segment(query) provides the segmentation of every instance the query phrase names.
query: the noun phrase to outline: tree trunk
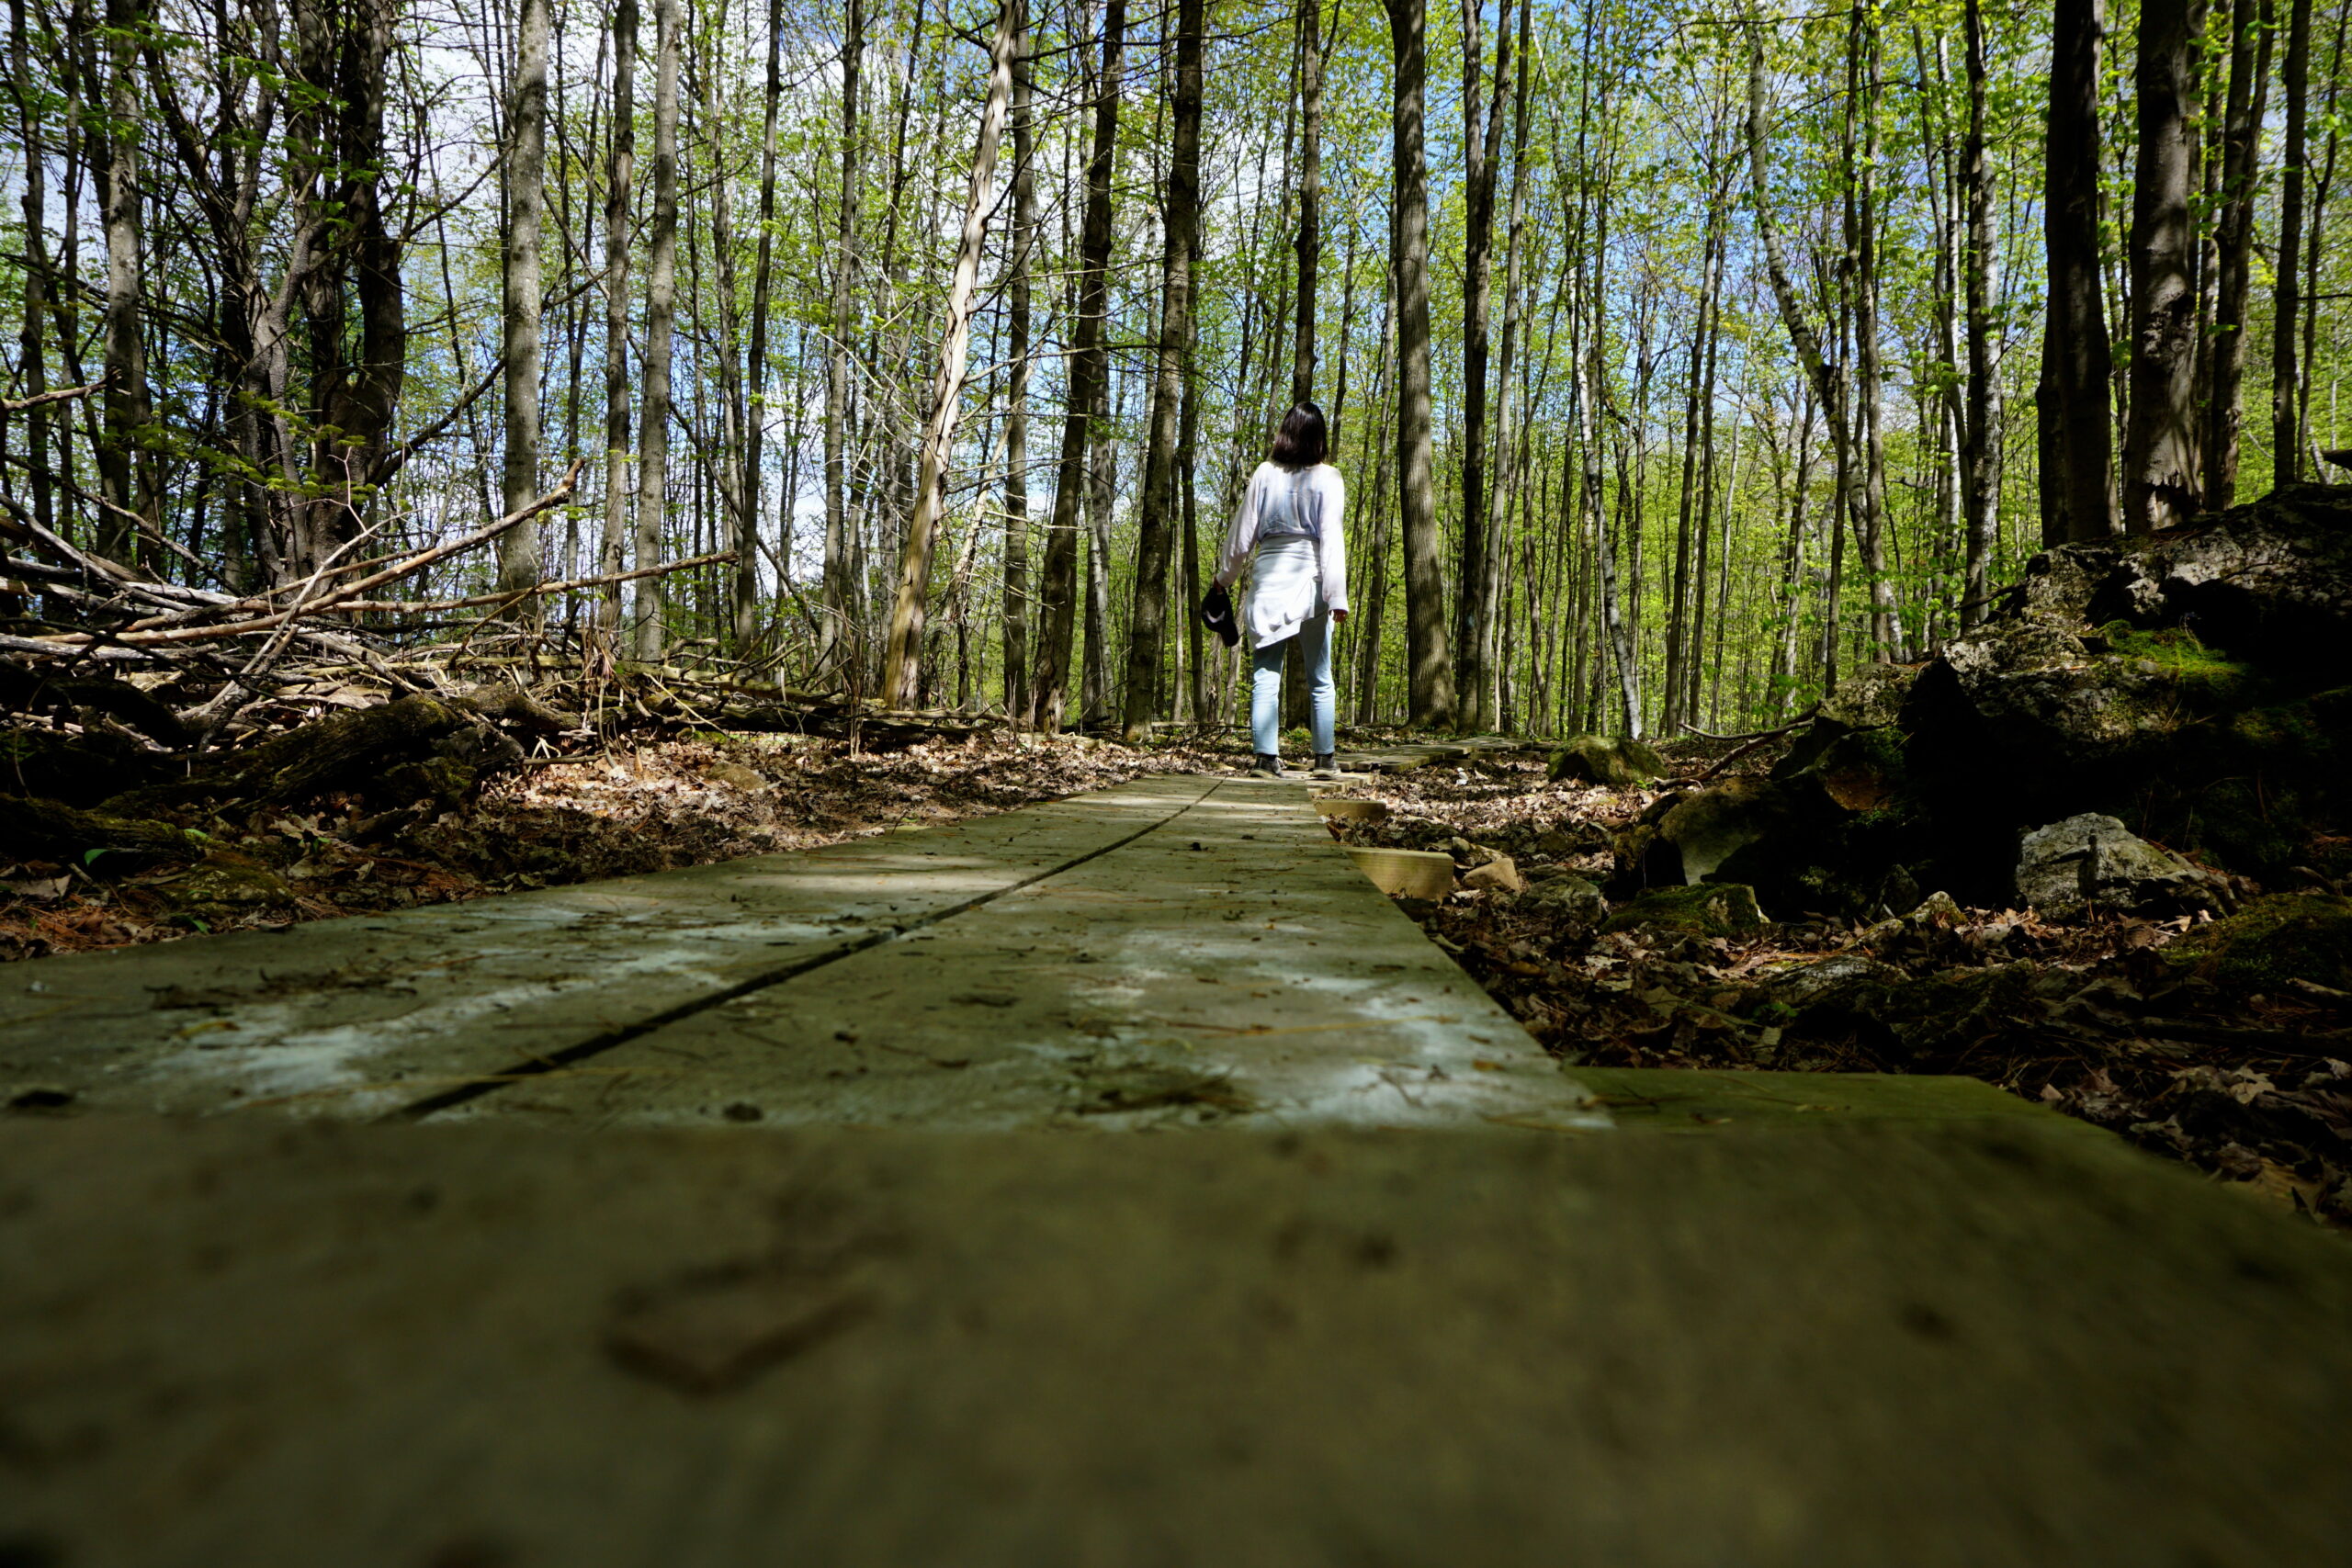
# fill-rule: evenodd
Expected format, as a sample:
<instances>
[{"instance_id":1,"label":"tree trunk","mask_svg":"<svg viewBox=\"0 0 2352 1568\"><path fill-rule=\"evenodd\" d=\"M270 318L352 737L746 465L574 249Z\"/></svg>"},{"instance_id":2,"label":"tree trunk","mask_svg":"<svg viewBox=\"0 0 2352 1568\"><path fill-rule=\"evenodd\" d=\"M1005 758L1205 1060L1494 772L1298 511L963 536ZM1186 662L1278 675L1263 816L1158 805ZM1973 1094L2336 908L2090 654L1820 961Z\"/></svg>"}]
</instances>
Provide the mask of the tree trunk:
<instances>
[{"instance_id":1,"label":"tree trunk","mask_svg":"<svg viewBox=\"0 0 2352 1568\"><path fill-rule=\"evenodd\" d=\"M107 268L104 344L104 435L98 446L99 499L103 506L94 533L100 556L129 561L135 538L133 520L148 511L138 482L140 434L152 413L140 315L145 290L139 135L141 119L134 73L138 31L148 24L141 0L107 0L109 59L105 176L102 194Z\"/></svg>"},{"instance_id":2,"label":"tree trunk","mask_svg":"<svg viewBox=\"0 0 2352 1568\"><path fill-rule=\"evenodd\" d=\"M935 534L944 507L947 475L967 371L971 318L988 214L993 200L995 166L1011 96L1012 60L1018 0L1001 0L991 48L989 85L973 161L963 224L951 278L938 367L931 391L931 410L922 438L914 507L905 539L886 654L883 696L886 705L914 707Z\"/></svg>"},{"instance_id":3,"label":"tree trunk","mask_svg":"<svg viewBox=\"0 0 2352 1568\"><path fill-rule=\"evenodd\" d=\"M1493 218L1502 124L1501 94L1510 75L1510 0L1500 0L1495 83L1489 97L1482 68L1482 0L1463 0L1463 90L1465 211L1462 492L1463 540L1453 621L1453 647L1460 727L1472 731L1487 727L1484 636L1493 608L1487 596L1488 539L1484 528L1489 425L1487 376L1490 349Z\"/></svg>"},{"instance_id":4,"label":"tree trunk","mask_svg":"<svg viewBox=\"0 0 2352 1568\"><path fill-rule=\"evenodd\" d=\"M2105 0L2055 0L2045 173L2044 224L2049 284L2043 412L2049 435L2043 503L2058 508L2058 516L2043 518L2046 542L2103 538L2118 530L2109 380L2112 364L2100 273L2100 57L2105 27Z\"/></svg>"},{"instance_id":5,"label":"tree trunk","mask_svg":"<svg viewBox=\"0 0 2352 1568\"><path fill-rule=\"evenodd\" d=\"M538 494L543 442L540 400L542 294L540 246L544 199L548 41L551 20L550 0L521 0L507 151L502 162L507 219L503 266L504 425L502 501L505 515L526 509ZM542 574L541 528L537 520L507 530L499 539L497 588L516 593L537 585ZM520 619L537 620L539 603L535 596L523 600L514 612Z\"/></svg>"},{"instance_id":6,"label":"tree trunk","mask_svg":"<svg viewBox=\"0 0 2352 1568\"><path fill-rule=\"evenodd\" d=\"M611 28L614 53L613 122L605 209L605 276L603 285L605 311L605 483L599 575L622 571L628 536L628 495L631 414L631 383L628 370L632 185L634 175L634 85L639 14L638 0L617 0ZM616 581L604 588L596 621L607 641L618 634L623 586Z\"/></svg>"},{"instance_id":7,"label":"tree trunk","mask_svg":"<svg viewBox=\"0 0 2352 1568\"><path fill-rule=\"evenodd\" d=\"M1015 225L1008 294L1011 365L1005 429L1002 660L1005 711L1016 723L1024 722L1029 710L1030 642L1028 507L1028 396L1032 355L1032 263L1038 223L1032 110L1034 64L1026 0L1015 0L1018 16L1012 73L1011 117L1015 152L1013 181Z\"/></svg>"},{"instance_id":8,"label":"tree trunk","mask_svg":"<svg viewBox=\"0 0 2352 1568\"><path fill-rule=\"evenodd\" d=\"M850 345L855 321L854 287L858 269L857 243L862 134L859 120L860 72L864 43L864 0L847 0L846 28L842 51L842 141L839 209L832 271L824 435L825 523L816 682L823 686L846 681L854 656L849 631L857 590L853 567L854 547L849 516L845 447L850 390Z\"/></svg>"},{"instance_id":9,"label":"tree trunk","mask_svg":"<svg viewBox=\"0 0 2352 1568\"><path fill-rule=\"evenodd\" d=\"M1397 455L1406 576L1409 723L1419 728L1452 728L1456 699L1443 605L1443 571L1434 493L1427 184L1424 141L1426 61L1426 0L1385 0L1395 61L1393 108L1394 243L1398 299L1398 369Z\"/></svg>"},{"instance_id":10,"label":"tree trunk","mask_svg":"<svg viewBox=\"0 0 2352 1568\"><path fill-rule=\"evenodd\" d=\"M1080 248L1075 341L1068 372L1069 397L1059 457L1057 488L1038 596L1040 623L1035 675L1031 692L1034 728L1057 733L1063 724L1079 605L1078 546L1088 489L1087 462L1090 413L1100 400L1106 373L1107 276L1113 243L1113 192L1125 51L1125 0L1105 0L1093 140L1087 175L1087 196Z\"/></svg>"},{"instance_id":11,"label":"tree trunk","mask_svg":"<svg viewBox=\"0 0 2352 1568\"><path fill-rule=\"evenodd\" d=\"M664 547L676 292L679 88L683 0L656 0L657 42L654 109L653 188L647 303L644 394L635 564L641 570L660 566ZM634 651L640 661L659 662L667 646L665 596L660 577L646 577L637 586Z\"/></svg>"},{"instance_id":12,"label":"tree trunk","mask_svg":"<svg viewBox=\"0 0 2352 1568\"><path fill-rule=\"evenodd\" d=\"M1321 240L1321 156L1325 53L1319 36L1319 0L1298 0L1298 45L1301 71L1302 132L1299 170L1300 220L1295 242L1296 299L1291 400L1295 404L1312 400L1316 354L1316 312Z\"/></svg>"},{"instance_id":13,"label":"tree trunk","mask_svg":"<svg viewBox=\"0 0 2352 1568\"><path fill-rule=\"evenodd\" d=\"M759 527L765 428L769 320L773 288L773 260L776 199L777 126L783 91L781 30L784 19L782 0L769 0L768 49L763 101L759 220L747 365L748 401L738 492L741 521L735 543L734 632L737 649L747 656L762 643L758 585Z\"/></svg>"},{"instance_id":14,"label":"tree trunk","mask_svg":"<svg viewBox=\"0 0 2352 1568\"><path fill-rule=\"evenodd\" d=\"M50 310L47 294L50 267L46 210L46 152L32 90L25 0L10 0L11 66L24 157L21 199L27 261L23 276L23 310L18 338L21 392L36 400L48 389L42 316ZM32 516L45 530L55 526L50 458L51 410L38 403L27 412L27 445Z\"/></svg>"},{"instance_id":15,"label":"tree trunk","mask_svg":"<svg viewBox=\"0 0 2352 1568\"><path fill-rule=\"evenodd\" d=\"M2190 219L2194 155L2190 121L2199 99L2199 58L2205 17L2205 0L2143 0L2136 69L2138 147L2129 250L2133 321L2122 483L2123 524L2134 535L2170 527L2187 520L2199 501L2195 398L2196 293L2193 273L2195 242Z\"/></svg>"},{"instance_id":16,"label":"tree trunk","mask_svg":"<svg viewBox=\"0 0 2352 1568\"><path fill-rule=\"evenodd\" d=\"M1998 250L1986 142L1987 64L1982 0L1964 0L1968 118L1961 169L1966 227L1964 274L1967 366L1961 436L1961 491L1966 540L1961 625L1973 629L1983 618L1998 516L2000 420L1992 309L1997 291Z\"/></svg>"},{"instance_id":17,"label":"tree trunk","mask_svg":"<svg viewBox=\"0 0 2352 1568\"><path fill-rule=\"evenodd\" d=\"M2259 131L2264 121L2274 27L2270 0L2233 0L2231 19L2231 50L2214 249L2214 303L2210 403L2205 411L2203 472L2206 504L2217 511L2234 504L2243 427L2246 321L2258 177Z\"/></svg>"},{"instance_id":18,"label":"tree trunk","mask_svg":"<svg viewBox=\"0 0 2352 1568\"><path fill-rule=\"evenodd\" d=\"M2305 456L2301 417L2301 383L2304 371L2300 362L2299 317L2303 306L2297 269L2290 259L2278 267L2274 318L2273 355L2273 451L2275 485L2294 482L2302 478ZM2302 253L2303 189L2307 157L2307 108L2311 0L2290 0L2290 15L2282 73L2286 107L2285 142L2282 154L2278 256L2299 258Z\"/></svg>"},{"instance_id":19,"label":"tree trunk","mask_svg":"<svg viewBox=\"0 0 2352 1568\"><path fill-rule=\"evenodd\" d=\"M1144 739L1158 705L1168 599L1167 582L1176 511L1176 469L1193 313L1193 259L1200 220L1200 141L1205 0L1179 0L1172 138L1163 225L1163 305L1156 362L1143 491L1137 521L1135 585L1125 692L1124 735L1130 744ZM1317 58L1312 21L1319 0L1305 0L1309 59ZM1310 264L1309 228L1302 222L1299 254L1303 272ZM1309 127L1319 121L1319 85L1310 94ZM1300 370L1312 374L1312 343L1308 339ZM1302 282L1302 309L1312 310L1306 284ZM1308 185L1313 189L1314 164L1309 159Z\"/></svg>"}]
</instances>

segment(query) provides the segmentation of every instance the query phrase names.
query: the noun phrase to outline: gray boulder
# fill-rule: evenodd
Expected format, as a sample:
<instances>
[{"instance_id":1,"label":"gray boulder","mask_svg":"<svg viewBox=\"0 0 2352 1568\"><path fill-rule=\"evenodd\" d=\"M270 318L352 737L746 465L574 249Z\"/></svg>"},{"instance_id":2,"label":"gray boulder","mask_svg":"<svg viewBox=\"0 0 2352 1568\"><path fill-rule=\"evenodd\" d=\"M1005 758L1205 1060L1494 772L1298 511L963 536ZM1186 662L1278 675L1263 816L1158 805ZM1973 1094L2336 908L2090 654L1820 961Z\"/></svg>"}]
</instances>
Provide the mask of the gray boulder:
<instances>
[{"instance_id":1,"label":"gray boulder","mask_svg":"<svg viewBox=\"0 0 2352 1568\"><path fill-rule=\"evenodd\" d=\"M1609 908L1600 888L1588 879L1574 875L1558 875L1533 885L1520 898L1516 907L1521 913L1535 912L1586 929L1599 926L1608 918Z\"/></svg>"},{"instance_id":2,"label":"gray boulder","mask_svg":"<svg viewBox=\"0 0 2352 1568\"><path fill-rule=\"evenodd\" d=\"M2019 901L2052 918L2078 914L2093 905L2123 911L2170 913L2201 908L2222 911L2228 904L2227 886L2181 857L2133 836L2117 818L2086 812L2026 833L2021 843L2016 878Z\"/></svg>"}]
</instances>

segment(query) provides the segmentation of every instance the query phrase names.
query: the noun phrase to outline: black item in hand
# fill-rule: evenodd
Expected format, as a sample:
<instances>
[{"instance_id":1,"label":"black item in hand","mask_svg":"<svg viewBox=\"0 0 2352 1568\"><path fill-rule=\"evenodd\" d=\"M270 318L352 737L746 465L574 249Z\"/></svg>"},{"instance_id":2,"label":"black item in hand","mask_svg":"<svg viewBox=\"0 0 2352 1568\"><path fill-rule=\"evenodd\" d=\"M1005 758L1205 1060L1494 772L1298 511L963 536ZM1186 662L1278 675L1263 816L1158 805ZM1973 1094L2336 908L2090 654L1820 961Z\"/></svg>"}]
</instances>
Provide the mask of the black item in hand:
<instances>
[{"instance_id":1,"label":"black item in hand","mask_svg":"<svg viewBox=\"0 0 2352 1568\"><path fill-rule=\"evenodd\" d=\"M1202 602L1199 612L1203 623L1216 635L1228 649L1238 643L1240 635L1231 599L1227 589L1223 585L1213 584Z\"/></svg>"}]
</instances>

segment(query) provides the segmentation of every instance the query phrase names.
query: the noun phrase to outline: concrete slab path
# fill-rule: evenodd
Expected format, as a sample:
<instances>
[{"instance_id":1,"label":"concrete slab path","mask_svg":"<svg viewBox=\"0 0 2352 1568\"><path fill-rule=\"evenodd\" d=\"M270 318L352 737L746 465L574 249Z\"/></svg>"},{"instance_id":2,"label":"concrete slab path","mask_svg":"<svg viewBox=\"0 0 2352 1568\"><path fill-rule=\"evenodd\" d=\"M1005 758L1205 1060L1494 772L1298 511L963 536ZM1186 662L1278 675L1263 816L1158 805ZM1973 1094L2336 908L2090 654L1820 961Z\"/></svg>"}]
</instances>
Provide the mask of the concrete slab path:
<instances>
[{"instance_id":1,"label":"concrete slab path","mask_svg":"<svg viewBox=\"0 0 2352 1568\"><path fill-rule=\"evenodd\" d=\"M2334 1461L2352 1423L2352 1253L2095 1131L1965 1080L1581 1070L1566 1075L1356 873L1292 785L1166 778L954 828L506 899L12 966L1 974L0 1565L661 1568L788 1562L992 1565L1604 1562L1647 1565L2335 1564L2352 1521Z\"/></svg>"}]
</instances>

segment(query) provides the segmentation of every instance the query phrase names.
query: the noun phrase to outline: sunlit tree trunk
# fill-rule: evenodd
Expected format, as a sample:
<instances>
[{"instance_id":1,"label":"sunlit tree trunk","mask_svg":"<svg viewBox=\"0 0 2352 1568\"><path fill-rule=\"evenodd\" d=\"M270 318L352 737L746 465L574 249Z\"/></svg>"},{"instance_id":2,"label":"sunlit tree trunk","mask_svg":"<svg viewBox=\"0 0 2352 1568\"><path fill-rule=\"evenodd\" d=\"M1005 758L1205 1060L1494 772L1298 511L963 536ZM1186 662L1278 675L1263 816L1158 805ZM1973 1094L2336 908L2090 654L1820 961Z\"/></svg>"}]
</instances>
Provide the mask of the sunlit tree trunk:
<instances>
[{"instance_id":1,"label":"sunlit tree trunk","mask_svg":"<svg viewBox=\"0 0 2352 1568\"><path fill-rule=\"evenodd\" d=\"M2204 0L2143 0L2136 69L2138 147L2130 243L2132 348L2122 464L2122 520L2132 534L2165 529L2185 521L2200 501L2195 400L2196 295L2190 206L2194 163L2192 118L2199 99L2199 57L2205 16Z\"/></svg>"},{"instance_id":2,"label":"sunlit tree trunk","mask_svg":"<svg viewBox=\"0 0 2352 1568\"><path fill-rule=\"evenodd\" d=\"M2055 0L2045 161L2044 214L2048 285L2044 378L2041 394L2045 544L2100 538L2116 532L2120 519L2115 486L2109 378L2112 362L2100 276L2100 56L2106 24L2104 0Z\"/></svg>"},{"instance_id":3,"label":"sunlit tree trunk","mask_svg":"<svg viewBox=\"0 0 2352 1568\"><path fill-rule=\"evenodd\" d=\"M1020 723L1029 712L1030 652L1028 460L1029 387L1032 365L1032 268L1038 224L1032 108L1034 66L1027 0L1015 0L1017 13L1011 107L1015 162L1013 176L1014 228L1007 295L1011 363L1005 427L1006 467L1002 556L1002 666L1006 713Z\"/></svg>"},{"instance_id":4,"label":"sunlit tree trunk","mask_svg":"<svg viewBox=\"0 0 2352 1568\"><path fill-rule=\"evenodd\" d=\"M614 59L612 128L605 209L605 276L602 283L605 311L605 483L599 573L611 574L622 571L629 535L628 490L630 453L631 385L629 371L629 265L632 254L631 214L635 141L634 85L639 15L638 0L617 0L611 27ZM623 585L616 582L604 587L598 611L597 624L608 638L618 632Z\"/></svg>"},{"instance_id":5,"label":"sunlit tree trunk","mask_svg":"<svg viewBox=\"0 0 2352 1568\"><path fill-rule=\"evenodd\" d=\"M2274 29L2269 0L2235 0L2231 8L2231 47L2214 249L2215 276L2211 399L2205 416L2203 474L2206 504L2217 510L2230 507L2235 498L2244 417L2244 378L2260 132L2264 118Z\"/></svg>"},{"instance_id":6,"label":"sunlit tree trunk","mask_svg":"<svg viewBox=\"0 0 2352 1568\"><path fill-rule=\"evenodd\" d=\"M1159 704L1168 599L1167 581L1176 522L1178 442L1193 318L1193 259L1200 219L1200 133L1202 110L1204 0L1179 0L1171 156L1168 173L1163 225L1163 307L1155 362L1144 485L1137 522L1135 584L1122 728L1130 743L1145 739ZM1301 268L1309 265L1305 228L1301 229ZM1310 58L1317 56L1311 20L1306 44ZM1312 19L1317 0L1306 0L1306 15Z\"/></svg>"},{"instance_id":7,"label":"sunlit tree trunk","mask_svg":"<svg viewBox=\"0 0 2352 1568\"><path fill-rule=\"evenodd\" d=\"M831 275L824 433L824 522L820 635L816 678L820 684L841 683L848 677L851 658L849 629L857 591L848 504L846 450L850 390L850 346L855 321L854 288L858 272L858 214L862 199L861 169L862 131L859 118L862 54L865 45L863 0L847 0L846 24L840 59L842 76L842 140L839 203Z\"/></svg>"},{"instance_id":8,"label":"sunlit tree trunk","mask_svg":"<svg viewBox=\"0 0 2352 1568\"><path fill-rule=\"evenodd\" d=\"M2305 168L2307 158L2307 115L2311 0L2290 0L2289 32L2281 73L2287 110L2280 184L2278 255L2289 259L2301 256ZM2301 416L2302 367L2299 355L2298 322L2303 306L2297 269L2290 262L2278 267L2274 315L2273 358L2273 453L2275 483L2291 483L2303 477L2305 455Z\"/></svg>"},{"instance_id":9,"label":"sunlit tree trunk","mask_svg":"<svg viewBox=\"0 0 2352 1568\"><path fill-rule=\"evenodd\" d=\"M543 214L548 44L551 17L550 0L521 0L508 142L502 164L508 222L503 249L503 374L505 408L502 498L504 515L525 510L538 496L542 449L540 393L542 298L540 243ZM537 586L542 572L541 529L537 521L508 529L498 540L498 589L514 593ZM538 607L535 597L519 608L524 617L537 619Z\"/></svg>"},{"instance_id":10,"label":"sunlit tree trunk","mask_svg":"<svg viewBox=\"0 0 2352 1568\"><path fill-rule=\"evenodd\" d=\"M636 567L643 571L660 566L665 547L673 343L676 310L680 54L684 24L681 0L657 0L651 231L650 238L643 408L637 522ZM659 577L644 577L636 583L634 646L638 660L659 662L667 645L665 594Z\"/></svg>"},{"instance_id":11,"label":"sunlit tree trunk","mask_svg":"<svg viewBox=\"0 0 2352 1568\"><path fill-rule=\"evenodd\" d=\"M971 317L988 214L993 199L995 165L1011 96L1017 0L1001 0L991 49L989 85L977 141L962 230L950 283L939 361L931 393L931 410L921 441L914 507L903 548L887 647L883 694L887 705L908 707L915 705L933 544L945 497L947 474L967 370Z\"/></svg>"},{"instance_id":12,"label":"sunlit tree trunk","mask_svg":"<svg viewBox=\"0 0 2352 1568\"><path fill-rule=\"evenodd\" d=\"M1428 197L1425 154L1426 0L1386 0L1395 63L1392 123L1394 186L1393 243L1398 298L1397 454L1406 579L1409 723L1421 728L1451 728L1455 718L1455 694L1443 604L1443 573L1434 488L1431 390Z\"/></svg>"},{"instance_id":13,"label":"sunlit tree trunk","mask_svg":"<svg viewBox=\"0 0 2352 1568\"><path fill-rule=\"evenodd\" d=\"M109 64L102 216L107 262L104 345L104 431L97 453L101 510L94 535L99 555L128 561L136 536L133 520L148 511L135 474L144 466L139 458L139 440L151 411L146 356L140 317L145 288L139 133L141 118L136 86L137 34L148 23L141 0L107 0Z\"/></svg>"}]
</instances>

